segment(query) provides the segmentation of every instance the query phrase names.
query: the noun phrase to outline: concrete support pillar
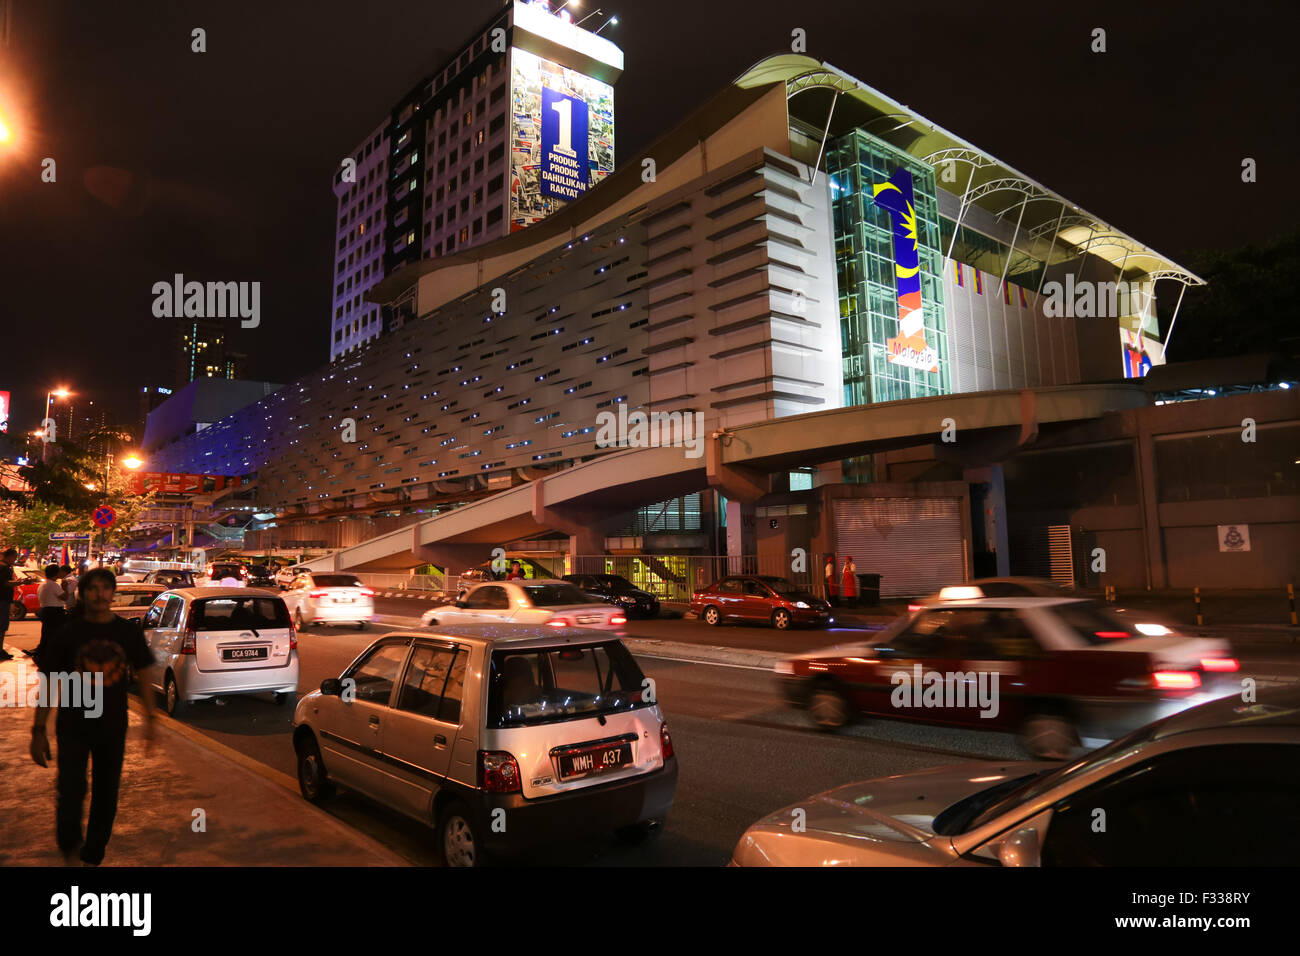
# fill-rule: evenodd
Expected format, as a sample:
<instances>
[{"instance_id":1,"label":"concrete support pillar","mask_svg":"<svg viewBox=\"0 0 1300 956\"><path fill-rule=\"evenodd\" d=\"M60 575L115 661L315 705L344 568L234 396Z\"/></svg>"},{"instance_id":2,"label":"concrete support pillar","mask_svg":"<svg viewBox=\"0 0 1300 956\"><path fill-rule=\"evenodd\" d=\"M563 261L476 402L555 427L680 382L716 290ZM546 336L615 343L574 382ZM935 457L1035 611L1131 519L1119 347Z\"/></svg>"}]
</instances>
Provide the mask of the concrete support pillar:
<instances>
[{"instance_id":1,"label":"concrete support pillar","mask_svg":"<svg viewBox=\"0 0 1300 956\"><path fill-rule=\"evenodd\" d=\"M755 509L754 504L728 498L726 505L728 573L735 574L745 572L741 558L756 553L755 518Z\"/></svg>"},{"instance_id":2,"label":"concrete support pillar","mask_svg":"<svg viewBox=\"0 0 1300 956\"><path fill-rule=\"evenodd\" d=\"M1148 590L1167 588L1168 584L1159 516L1159 509L1153 435L1148 431L1139 431L1135 448L1137 488L1140 510L1145 570Z\"/></svg>"},{"instance_id":3,"label":"concrete support pillar","mask_svg":"<svg viewBox=\"0 0 1300 956\"><path fill-rule=\"evenodd\" d=\"M986 545L991 545L996 555L996 567L994 573L998 576L1009 576L1010 569L1009 532L1004 473L1000 463L984 467L963 469L963 480L969 483L987 485L987 491L980 496L972 489L972 498L978 506L979 512L975 520L984 522L982 529L971 529L976 541L982 538Z\"/></svg>"}]
</instances>

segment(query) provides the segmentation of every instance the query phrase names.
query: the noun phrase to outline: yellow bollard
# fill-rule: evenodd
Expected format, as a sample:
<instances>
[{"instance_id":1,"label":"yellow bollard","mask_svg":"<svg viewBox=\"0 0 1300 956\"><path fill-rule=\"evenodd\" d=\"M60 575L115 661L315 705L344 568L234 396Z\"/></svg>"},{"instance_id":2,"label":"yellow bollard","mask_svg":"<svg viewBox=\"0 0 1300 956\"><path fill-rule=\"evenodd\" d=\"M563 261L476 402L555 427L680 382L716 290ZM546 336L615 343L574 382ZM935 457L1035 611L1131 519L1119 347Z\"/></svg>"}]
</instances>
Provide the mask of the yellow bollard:
<instances>
[{"instance_id":1,"label":"yellow bollard","mask_svg":"<svg viewBox=\"0 0 1300 956\"><path fill-rule=\"evenodd\" d=\"M1287 592L1289 601L1290 615L1290 626L1297 626L1297 614L1296 610L1294 588L1293 584L1287 584Z\"/></svg>"},{"instance_id":2,"label":"yellow bollard","mask_svg":"<svg viewBox=\"0 0 1300 956\"><path fill-rule=\"evenodd\" d=\"M1203 626L1203 620L1200 597L1200 591L1199 587L1194 587L1194 594L1196 614L1196 622L1197 626Z\"/></svg>"}]
</instances>

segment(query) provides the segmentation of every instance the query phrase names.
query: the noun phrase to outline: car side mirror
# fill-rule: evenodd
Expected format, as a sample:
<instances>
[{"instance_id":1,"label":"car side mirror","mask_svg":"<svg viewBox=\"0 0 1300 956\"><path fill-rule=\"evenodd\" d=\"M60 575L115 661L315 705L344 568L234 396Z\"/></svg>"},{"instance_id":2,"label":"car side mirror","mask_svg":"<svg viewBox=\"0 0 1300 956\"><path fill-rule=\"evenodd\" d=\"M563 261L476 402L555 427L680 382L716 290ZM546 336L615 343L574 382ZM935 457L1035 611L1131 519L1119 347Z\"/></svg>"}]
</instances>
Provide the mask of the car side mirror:
<instances>
[{"instance_id":1,"label":"car side mirror","mask_svg":"<svg viewBox=\"0 0 1300 956\"><path fill-rule=\"evenodd\" d=\"M454 606L458 608L465 608L468 604L467 600L463 598L459 598L454 602Z\"/></svg>"},{"instance_id":2,"label":"car side mirror","mask_svg":"<svg viewBox=\"0 0 1300 956\"><path fill-rule=\"evenodd\" d=\"M321 683L320 690L323 695L330 696L341 696L342 690L342 683L340 679L336 678L326 678Z\"/></svg>"},{"instance_id":3,"label":"car side mirror","mask_svg":"<svg viewBox=\"0 0 1300 956\"><path fill-rule=\"evenodd\" d=\"M1004 839L998 849L998 857L1003 866L1012 867L1041 867L1039 835L1037 829L1030 827L1024 827L1014 832Z\"/></svg>"}]
</instances>

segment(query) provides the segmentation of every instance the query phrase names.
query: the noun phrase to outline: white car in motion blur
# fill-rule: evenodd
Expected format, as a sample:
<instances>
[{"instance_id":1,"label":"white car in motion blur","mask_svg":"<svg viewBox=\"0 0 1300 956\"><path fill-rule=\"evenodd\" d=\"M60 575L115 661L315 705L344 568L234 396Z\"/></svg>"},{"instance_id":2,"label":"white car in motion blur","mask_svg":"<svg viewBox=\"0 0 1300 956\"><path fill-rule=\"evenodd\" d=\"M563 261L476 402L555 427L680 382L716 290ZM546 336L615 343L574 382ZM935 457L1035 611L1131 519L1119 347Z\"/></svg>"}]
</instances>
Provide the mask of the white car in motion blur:
<instances>
[{"instance_id":1,"label":"white car in motion blur","mask_svg":"<svg viewBox=\"0 0 1300 956\"><path fill-rule=\"evenodd\" d=\"M422 615L421 622L424 626L439 625L502 622L621 631L628 619L621 608L597 601L568 581L549 579L527 579L512 581L487 582L474 587L454 603L433 608Z\"/></svg>"},{"instance_id":2,"label":"white car in motion blur","mask_svg":"<svg viewBox=\"0 0 1300 956\"><path fill-rule=\"evenodd\" d=\"M373 589L366 586L354 575L343 573L320 573L307 571L299 574L282 595L298 628L311 624L352 624L361 630L366 629L374 616Z\"/></svg>"}]
</instances>

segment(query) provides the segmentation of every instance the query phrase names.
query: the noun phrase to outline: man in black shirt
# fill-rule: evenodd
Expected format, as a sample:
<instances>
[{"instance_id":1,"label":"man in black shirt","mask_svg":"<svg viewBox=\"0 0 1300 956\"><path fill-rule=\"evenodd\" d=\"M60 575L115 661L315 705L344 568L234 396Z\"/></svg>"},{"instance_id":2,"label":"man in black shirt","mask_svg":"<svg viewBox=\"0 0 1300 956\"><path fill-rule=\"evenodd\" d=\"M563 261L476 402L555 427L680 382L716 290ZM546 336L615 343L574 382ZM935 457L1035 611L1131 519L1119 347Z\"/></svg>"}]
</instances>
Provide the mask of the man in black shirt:
<instances>
[{"instance_id":1,"label":"man in black shirt","mask_svg":"<svg viewBox=\"0 0 1300 956\"><path fill-rule=\"evenodd\" d=\"M138 626L113 614L111 609L116 583L111 571L102 568L87 572L80 585L84 615L69 620L52 638L38 666L52 687L60 683L60 675L71 675L80 687L97 685L97 689L59 701L56 729L58 743L57 836L59 847L69 862L79 849L82 863L96 866L102 861L116 812L128 723L127 689L133 670L139 678L145 715L144 729L147 748L153 741L153 656ZM46 766L51 754L46 732L50 700L36 710L30 752L37 765ZM91 764L91 797L89 817L83 844L81 823L88 760Z\"/></svg>"},{"instance_id":2,"label":"man in black shirt","mask_svg":"<svg viewBox=\"0 0 1300 956\"><path fill-rule=\"evenodd\" d=\"M9 548L0 557L0 608L3 612L0 616L0 661L12 660L14 656L4 649L4 639L9 626L9 617L14 597L14 583L16 576L13 567L17 558L17 549Z\"/></svg>"}]
</instances>

